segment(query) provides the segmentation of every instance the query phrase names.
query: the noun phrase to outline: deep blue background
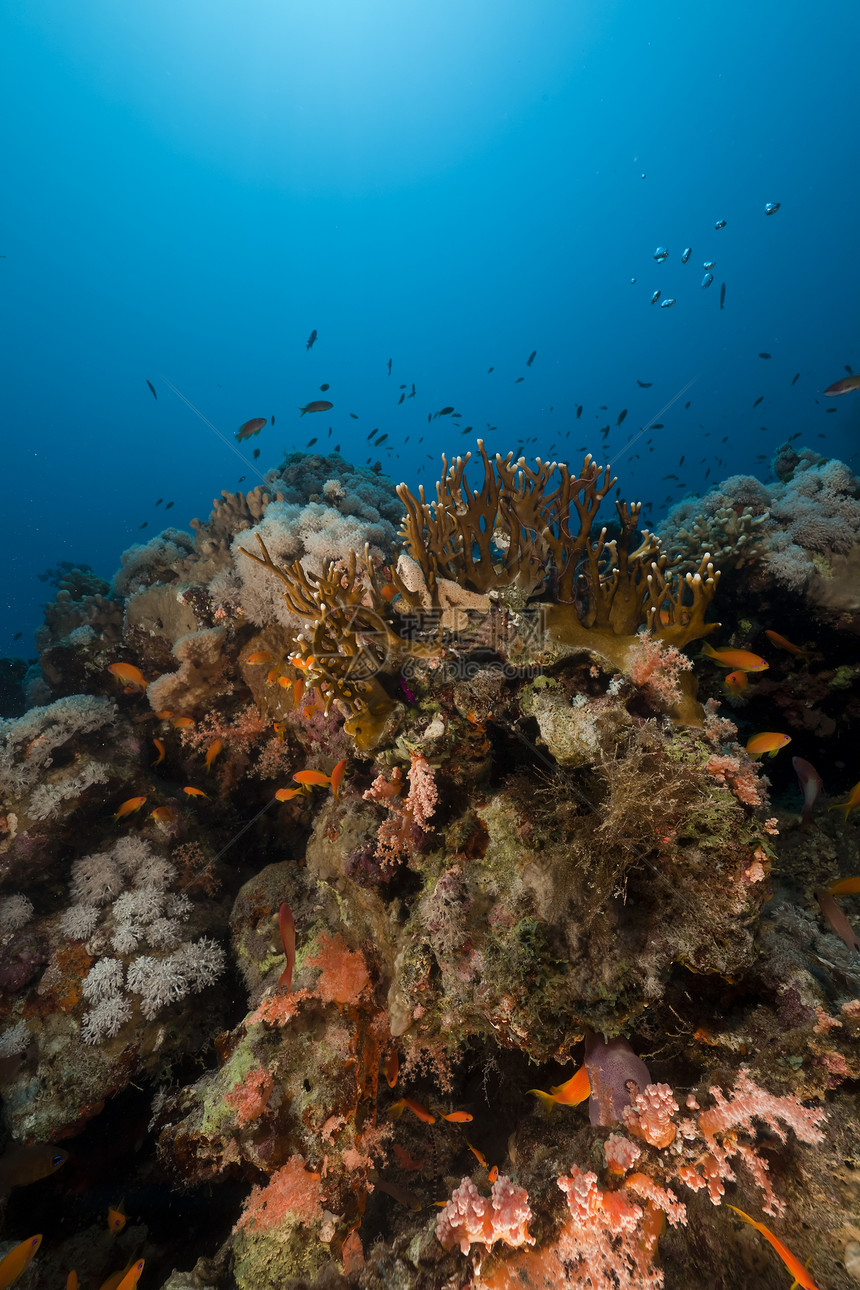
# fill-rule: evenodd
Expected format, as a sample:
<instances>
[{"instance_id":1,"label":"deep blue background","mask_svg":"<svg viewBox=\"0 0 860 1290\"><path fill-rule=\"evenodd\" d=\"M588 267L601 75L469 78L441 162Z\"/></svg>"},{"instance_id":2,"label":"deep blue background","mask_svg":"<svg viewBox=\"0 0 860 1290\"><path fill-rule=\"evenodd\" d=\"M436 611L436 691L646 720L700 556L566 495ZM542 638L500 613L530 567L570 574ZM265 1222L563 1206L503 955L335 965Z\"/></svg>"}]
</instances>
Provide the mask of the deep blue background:
<instances>
[{"instance_id":1,"label":"deep blue background","mask_svg":"<svg viewBox=\"0 0 860 1290\"><path fill-rule=\"evenodd\" d=\"M740 470L767 476L767 457L789 433L825 454L849 458L859 450L860 393L825 402L820 391L860 360L858 3L672 3L667 0L419 0L181 0L6 0L0 21L0 88L6 197L0 236L3 326L3 552L1 652L26 652L48 590L35 576L61 559L85 560L109 578L125 546L208 511L213 495L254 474L163 385L168 378L229 438L247 417L277 415L255 441L264 470L315 434L360 463L373 426L389 433L392 452L379 454L397 480L436 477L439 453L474 445L466 424L503 452L535 437L527 452L576 458L579 445L607 459L598 428L630 412L608 443L626 497L648 501L653 522L665 511L666 473L680 474L680 494ZM628 437L693 377L695 385L667 414L653 453L619 455ZM297 419L327 380L334 412ZM459 424L426 415L448 403L464 414ZM655 288L678 299L672 310L648 305ZM417 383L418 397L397 408L400 382ZM704 259L716 260L714 285L700 290ZM658 243L671 251L666 265L652 261ZM164 519L157 497L176 501Z\"/></svg>"}]
</instances>

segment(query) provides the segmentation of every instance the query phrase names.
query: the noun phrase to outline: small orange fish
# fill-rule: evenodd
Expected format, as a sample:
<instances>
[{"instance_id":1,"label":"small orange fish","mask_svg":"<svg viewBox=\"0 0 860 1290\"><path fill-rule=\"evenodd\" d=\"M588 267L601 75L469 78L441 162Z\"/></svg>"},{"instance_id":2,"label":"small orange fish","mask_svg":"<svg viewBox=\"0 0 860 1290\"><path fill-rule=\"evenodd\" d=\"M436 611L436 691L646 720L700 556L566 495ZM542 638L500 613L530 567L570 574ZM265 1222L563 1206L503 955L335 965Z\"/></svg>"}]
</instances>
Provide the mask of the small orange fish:
<instances>
[{"instance_id":1,"label":"small orange fish","mask_svg":"<svg viewBox=\"0 0 860 1290\"><path fill-rule=\"evenodd\" d=\"M416 1160L402 1147L396 1143L392 1143L392 1148L396 1158L400 1167L406 1171L417 1171L421 1169L426 1162L427 1158L426 1156L420 1160Z\"/></svg>"},{"instance_id":2,"label":"small orange fish","mask_svg":"<svg viewBox=\"0 0 860 1290\"><path fill-rule=\"evenodd\" d=\"M154 737L153 742L159 754L159 755L152 765L157 765L164 760L165 754L165 746L162 740Z\"/></svg>"},{"instance_id":3,"label":"small orange fish","mask_svg":"<svg viewBox=\"0 0 860 1290\"><path fill-rule=\"evenodd\" d=\"M388 1113L391 1117L396 1119L400 1117L404 1109L408 1109L421 1120L424 1124L435 1124L435 1118L429 1110L416 1101L406 1097L402 1097L390 1107Z\"/></svg>"},{"instance_id":4,"label":"small orange fish","mask_svg":"<svg viewBox=\"0 0 860 1290\"><path fill-rule=\"evenodd\" d=\"M29 1264L36 1253L42 1241L42 1235L38 1234L22 1242L14 1248L0 1260L0 1290L7 1290L22 1274Z\"/></svg>"},{"instance_id":5,"label":"small orange fish","mask_svg":"<svg viewBox=\"0 0 860 1290\"><path fill-rule=\"evenodd\" d=\"M303 770L294 774L292 778L299 784L310 786L328 786L332 783L330 776L316 770Z\"/></svg>"},{"instance_id":6,"label":"small orange fish","mask_svg":"<svg viewBox=\"0 0 860 1290\"><path fill-rule=\"evenodd\" d=\"M772 643L778 648L790 653L804 657L808 656L808 651L797 646L778 633L768 629L764 633Z\"/></svg>"},{"instance_id":7,"label":"small orange fish","mask_svg":"<svg viewBox=\"0 0 860 1290\"><path fill-rule=\"evenodd\" d=\"M210 770L215 760L222 750L223 745L221 739L216 739L207 750L205 758L205 766L208 772Z\"/></svg>"},{"instance_id":8,"label":"small orange fish","mask_svg":"<svg viewBox=\"0 0 860 1290\"><path fill-rule=\"evenodd\" d=\"M271 664L274 660L272 655L269 651L263 650L258 650L253 653L244 659L244 664L253 666Z\"/></svg>"},{"instance_id":9,"label":"small orange fish","mask_svg":"<svg viewBox=\"0 0 860 1290\"><path fill-rule=\"evenodd\" d=\"M730 693L741 694L748 688L749 684L747 673L741 670L736 670L727 674L724 680L724 686Z\"/></svg>"},{"instance_id":10,"label":"small orange fish","mask_svg":"<svg viewBox=\"0 0 860 1290\"><path fill-rule=\"evenodd\" d=\"M400 594L396 587L393 584L387 583L380 589L380 597L389 604Z\"/></svg>"},{"instance_id":11,"label":"small orange fish","mask_svg":"<svg viewBox=\"0 0 860 1290\"><path fill-rule=\"evenodd\" d=\"M488 1174L488 1181L492 1184L497 1180L499 1175L499 1168L495 1165L489 1169Z\"/></svg>"},{"instance_id":12,"label":"small orange fish","mask_svg":"<svg viewBox=\"0 0 860 1290\"><path fill-rule=\"evenodd\" d=\"M175 811L170 806L160 806L151 810L150 815L159 825L166 826L175 823L178 817Z\"/></svg>"},{"instance_id":13,"label":"small orange fish","mask_svg":"<svg viewBox=\"0 0 860 1290\"><path fill-rule=\"evenodd\" d=\"M294 706L298 706L304 691L304 684L301 679L297 679L293 686L293 698Z\"/></svg>"},{"instance_id":14,"label":"small orange fish","mask_svg":"<svg viewBox=\"0 0 860 1290\"><path fill-rule=\"evenodd\" d=\"M182 791L190 797L195 797L208 798L208 794L204 792L204 791L192 786L185 786Z\"/></svg>"},{"instance_id":15,"label":"small orange fish","mask_svg":"<svg viewBox=\"0 0 860 1290\"><path fill-rule=\"evenodd\" d=\"M283 802L293 800L295 797L303 795L303 790L300 788L289 789L291 788L283 788L276 791L275 796L276 800Z\"/></svg>"},{"instance_id":16,"label":"small orange fish","mask_svg":"<svg viewBox=\"0 0 860 1290\"><path fill-rule=\"evenodd\" d=\"M76 1271L72 1270L67 1274L66 1290L79 1290L79 1280Z\"/></svg>"},{"instance_id":17,"label":"small orange fish","mask_svg":"<svg viewBox=\"0 0 860 1290\"><path fill-rule=\"evenodd\" d=\"M342 781L346 766L346 759L343 759L336 764L331 773L330 782L333 793L336 798L339 798L339 788Z\"/></svg>"},{"instance_id":18,"label":"small orange fish","mask_svg":"<svg viewBox=\"0 0 860 1290\"><path fill-rule=\"evenodd\" d=\"M790 736L776 732L763 732L752 737L746 745L746 751L748 755L755 758L767 754L772 757L776 755L780 749L786 746L791 740Z\"/></svg>"},{"instance_id":19,"label":"small orange fish","mask_svg":"<svg viewBox=\"0 0 860 1290\"><path fill-rule=\"evenodd\" d=\"M844 895L860 893L860 878L856 877L849 877L839 881L826 889L832 895Z\"/></svg>"},{"instance_id":20,"label":"small orange fish","mask_svg":"<svg viewBox=\"0 0 860 1290\"><path fill-rule=\"evenodd\" d=\"M844 821L847 822L848 816L852 810L860 806L860 780L851 790L848 798L845 802L834 804L827 809L832 810L844 810Z\"/></svg>"},{"instance_id":21,"label":"small orange fish","mask_svg":"<svg viewBox=\"0 0 860 1290\"><path fill-rule=\"evenodd\" d=\"M793 1276L797 1285L806 1290L820 1290L807 1268L800 1261L775 1235L765 1224L757 1221L736 1206L728 1204L728 1207L736 1213L746 1222L761 1233L778 1254L787 1269Z\"/></svg>"},{"instance_id":22,"label":"small orange fish","mask_svg":"<svg viewBox=\"0 0 860 1290\"><path fill-rule=\"evenodd\" d=\"M187 716L180 716L172 718L171 722L174 728L179 730L192 728L195 723L193 719Z\"/></svg>"},{"instance_id":23,"label":"small orange fish","mask_svg":"<svg viewBox=\"0 0 860 1290\"><path fill-rule=\"evenodd\" d=\"M108 1229L112 1234L117 1234L122 1231L125 1226L127 1221L127 1217L120 1206L115 1207L109 1206L107 1215Z\"/></svg>"},{"instance_id":24,"label":"small orange fish","mask_svg":"<svg viewBox=\"0 0 860 1290\"><path fill-rule=\"evenodd\" d=\"M144 691L148 684L140 670L136 666L126 663L114 663L108 666L108 670L115 678L124 682L125 684Z\"/></svg>"},{"instance_id":25,"label":"small orange fish","mask_svg":"<svg viewBox=\"0 0 860 1290\"><path fill-rule=\"evenodd\" d=\"M17 1144L10 1146L0 1157L0 1196L4 1196L14 1188L28 1185L50 1175L62 1166L69 1157L68 1152L50 1143L35 1143L29 1145Z\"/></svg>"},{"instance_id":26,"label":"small orange fish","mask_svg":"<svg viewBox=\"0 0 860 1290\"><path fill-rule=\"evenodd\" d=\"M158 719L165 720L169 720L175 716L174 711L169 709L158 711L155 714Z\"/></svg>"},{"instance_id":27,"label":"small orange fish","mask_svg":"<svg viewBox=\"0 0 860 1290\"><path fill-rule=\"evenodd\" d=\"M274 722L273 727L274 731L280 740L283 741L287 727L285 723L281 722Z\"/></svg>"},{"instance_id":28,"label":"small orange fish","mask_svg":"<svg viewBox=\"0 0 860 1290\"><path fill-rule=\"evenodd\" d=\"M398 1078L399 1070L399 1055L396 1047L393 1047L386 1056L385 1067L385 1076L389 1087L394 1087Z\"/></svg>"},{"instance_id":29,"label":"small orange fish","mask_svg":"<svg viewBox=\"0 0 860 1290\"><path fill-rule=\"evenodd\" d=\"M277 681L279 677L279 671L277 667L273 667L268 673L266 679L266 684L270 686L274 685Z\"/></svg>"},{"instance_id":30,"label":"small orange fish","mask_svg":"<svg viewBox=\"0 0 860 1290\"><path fill-rule=\"evenodd\" d=\"M127 815L136 812L144 805L148 797L144 795L131 798L122 803L113 818L115 822Z\"/></svg>"},{"instance_id":31,"label":"small orange fish","mask_svg":"<svg viewBox=\"0 0 860 1290\"><path fill-rule=\"evenodd\" d=\"M527 1090L529 1093L535 1095L543 1104L548 1114L553 1109L554 1105L576 1106L589 1097L591 1090L589 1076L584 1064L568 1081L551 1089L549 1093L536 1089Z\"/></svg>"},{"instance_id":32,"label":"small orange fish","mask_svg":"<svg viewBox=\"0 0 860 1290\"><path fill-rule=\"evenodd\" d=\"M473 1115L464 1111L455 1111L450 1113L444 1114L440 1112L440 1118L448 1122L461 1123L471 1122L474 1118Z\"/></svg>"},{"instance_id":33,"label":"small orange fish","mask_svg":"<svg viewBox=\"0 0 860 1290\"><path fill-rule=\"evenodd\" d=\"M145 1263L144 1259L139 1259L118 1272L113 1274L101 1285L100 1290L132 1290L137 1285Z\"/></svg>"},{"instance_id":34,"label":"small orange fish","mask_svg":"<svg viewBox=\"0 0 860 1290\"><path fill-rule=\"evenodd\" d=\"M467 1140L466 1144L468 1148L476 1158L481 1166L485 1168L489 1168L486 1159L482 1152Z\"/></svg>"},{"instance_id":35,"label":"small orange fish","mask_svg":"<svg viewBox=\"0 0 860 1290\"><path fill-rule=\"evenodd\" d=\"M749 651L737 649L714 650L706 641L702 647L702 654L723 667L742 670L746 672L757 672L766 670L770 667L765 659L758 655Z\"/></svg>"}]
</instances>

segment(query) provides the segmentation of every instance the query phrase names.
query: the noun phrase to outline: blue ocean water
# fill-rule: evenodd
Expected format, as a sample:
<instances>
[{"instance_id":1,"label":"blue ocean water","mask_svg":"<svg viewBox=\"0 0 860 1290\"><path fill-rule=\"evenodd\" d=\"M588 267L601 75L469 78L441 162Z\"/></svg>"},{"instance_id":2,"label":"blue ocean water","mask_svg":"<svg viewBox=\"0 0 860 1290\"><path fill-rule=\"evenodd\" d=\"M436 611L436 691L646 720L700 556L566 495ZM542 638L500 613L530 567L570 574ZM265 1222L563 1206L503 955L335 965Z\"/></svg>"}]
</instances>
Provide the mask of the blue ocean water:
<instances>
[{"instance_id":1,"label":"blue ocean water","mask_svg":"<svg viewBox=\"0 0 860 1290\"><path fill-rule=\"evenodd\" d=\"M825 401L821 394L858 356L856 44L860 26L857 4L617 2L337 0L119 5L110 0L8 0L0 17L5 194L0 253L4 326L4 570L0 652L28 655L49 589L37 575L59 561L87 562L109 579L127 545L209 512L211 499L246 475L245 486L314 437L361 465L368 458L412 486L438 478L439 454L463 452L481 433L491 449L579 461L581 447L614 464L625 497L642 499L653 523L676 498L739 470L766 476L773 451L786 437L857 464L860 395ZM235 452L233 434L250 417L275 415L275 423ZM298 417L327 382L332 412ZM389 439L376 454L365 439L376 426ZM198 419L167 382L197 407L223 438ZM652 420L663 424L627 449L628 440ZM702 290L705 261L714 261L714 283ZM463 415L427 420L445 405ZM648 304L656 289L675 307Z\"/></svg>"}]
</instances>

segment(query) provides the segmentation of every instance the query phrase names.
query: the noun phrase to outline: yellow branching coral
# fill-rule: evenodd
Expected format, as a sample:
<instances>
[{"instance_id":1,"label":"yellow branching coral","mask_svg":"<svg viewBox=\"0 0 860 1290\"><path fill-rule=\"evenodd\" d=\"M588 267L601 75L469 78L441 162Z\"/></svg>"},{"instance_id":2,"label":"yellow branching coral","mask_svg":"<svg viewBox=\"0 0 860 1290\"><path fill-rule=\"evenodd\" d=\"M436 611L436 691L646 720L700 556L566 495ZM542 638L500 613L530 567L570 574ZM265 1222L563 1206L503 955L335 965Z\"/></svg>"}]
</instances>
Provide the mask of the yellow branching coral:
<instances>
[{"instance_id":1,"label":"yellow branching coral","mask_svg":"<svg viewBox=\"0 0 860 1290\"><path fill-rule=\"evenodd\" d=\"M543 666L570 654L587 651L628 676L641 627L655 639L679 649L713 629L704 619L719 578L706 554L696 572L680 576L652 532L638 532L641 504L616 501L617 534L610 538L605 527L594 537L591 529L602 503L616 481L588 455L575 477L563 463L537 461L534 469L511 453L491 459L479 439L484 481L474 490L465 477L471 454L444 461L434 503L400 483L397 493L405 509L401 532L405 548L397 569L385 572L374 567L366 547L362 560L352 551L347 568L328 560L319 576L305 570L299 562L279 568L258 536L262 554L244 553L280 579L289 608L307 623L295 642L304 677L322 694L327 709L335 702L347 717L345 728L363 749L377 742L396 705L380 678L398 673L407 657L440 655L442 634L468 625L470 615L506 614L513 619L527 604L540 606L542 635L529 660ZM683 678L676 718L701 723L692 676ZM431 621L418 626L421 640L409 636L408 611ZM518 662L527 662L520 644Z\"/></svg>"}]
</instances>

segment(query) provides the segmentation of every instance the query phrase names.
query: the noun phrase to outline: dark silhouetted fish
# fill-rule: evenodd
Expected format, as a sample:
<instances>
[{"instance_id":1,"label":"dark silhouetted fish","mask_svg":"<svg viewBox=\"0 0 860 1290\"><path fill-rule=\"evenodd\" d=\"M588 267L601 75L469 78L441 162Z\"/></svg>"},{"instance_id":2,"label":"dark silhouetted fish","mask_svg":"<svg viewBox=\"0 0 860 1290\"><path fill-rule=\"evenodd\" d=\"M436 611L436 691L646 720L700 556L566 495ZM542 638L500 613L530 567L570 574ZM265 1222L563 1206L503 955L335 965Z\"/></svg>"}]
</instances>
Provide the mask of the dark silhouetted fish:
<instances>
[{"instance_id":1,"label":"dark silhouetted fish","mask_svg":"<svg viewBox=\"0 0 860 1290\"><path fill-rule=\"evenodd\" d=\"M325 392L329 390L330 386L329 383L324 383L319 387L321 392Z\"/></svg>"},{"instance_id":2,"label":"dark silhouetted fish","mask_svg":"<svg viewBox=\"0 0 860 1290\"><path fill-rule=\"evenodd\" d=\"M157 394L154 386L153 386L152 382L146 379L146 383L152 394L157 401Z\"/></svg>"},{"instance_id":3,"label":"dark silhouetted fish","mask_svg":"<svg viewBox=\"0 0 860 1290\"><path fill-rule=\"evenodd\" d=\"M350 412L349 415L352 419L359 419L358 414L357 414Z\"/></svg>"},{"instance_id":4,"label":"dark silhouetted fish","mask_svg":"<svg viewBox=\"0 0 860 1290\"><path fill-rule=\"evenodd\" d=\"M616 424L618 427L622 424L627 415L627 409L623 409L619 414Z\"/></svg>"},{"instance_id":5,"label":"dark silhouetted fish","mask_svg":"<svg viewBox=\"0 0 860 1290\"><path fill-rule=\"evenodd\" d=\"M725 282L722 282L720 290L720 309L721 311L724 307L726 295L726 286Z\"/></svg>"},{"instance_id":6,"label":"dark silhouetted fish","mask_svg":"<svg viewBox=\"0 0 860 1290\"><path fill-rule=\"evenodd\" d=\"M411 393L407 396L410 398L416 398L416 388L414 383L412 384Z\"/></svg>"},{"instance_id":7,"label":"dark silhouetted fish","mask_svg":"<svg viewBox=\"0 0 860 1290\"><path fill-rule=\"evenodd\" d=\"M689 409L691 405L691 401L687 401L684 405L685 409Z\"/></svg>"},{"instance_id":8,"label":"dark silhouetted fish","mask_svg":"<svg viewBox=\"0 0 860 1290\"><path fill-rule=\"evenodd\" d=\"M439 411L438 415L442 416L445 415L451 415L454 411L454 406L445 406Z\"/></svg>"},{"instance_id":9,"label":"dark silhouetted fish","mask_svg":"<svg viewBox=\"0 0 860 1290\"><path fill-rule=\"evenodd\" d=\"M249 420L241 425L235 437L239 442L256 435L264 428L267 423L267 418L256 417Z\"/></svg>"},{"instance_id":10,"label":"dark silhouetted fish","mask_svg":"<svg viewBox=\"0 0 860 1290\"><path fill-rule=\"evenodd\" d=\"M253 452L253 457L255 460L259 458L261 450L259 448L255 448Z\"/></svg>"},{"instance_id":11,"label":"dark silhouetted fish","mask_svg":"<svg viewBox=\"0 0 860 1290\"><path fill-rule=\"evenodd\" d=\"M326 400L317 400L308 403L307 405L298 409L302 416L308 413L313 413L331 410L334 404Z\"/></svg>"},{"instance_id":12,"label":"dark silhouetted fish","mask_svg":"<svg viewBox=\"0 0 860 1290\"><path fill-rule=\"evenodd\" d=\"M488 374L492 373L494 371L494 367L492 366L488 368Z\"/></svg>"},{"instance_id":13,"label":"dark silhouetted fish","mask_svg":"<svg viewBox=\"0 0 860 1290\"><path fill-rule=\"evenodd\" d=\"M653 423L650 428L656 430L664 428L664 423Z\"/></svg>"},{"instance_id":14,"label":"dark silhouetted fish","mask_svg":"<svg viewBox=\"0 0 860 1290\"><path fill-rule=\"evenodd\" d=\"M392 359L390 358L387 365L388 369L388 374L390 377L392 370Z\"/></svg>"},{"instance_id":15,"label":"dark silhouetted fish","mask_svg":"<svg viewBox=\"0 0 860 1290\"><path fill-rule=\"evenodd\" d=\"M306 349L309 350L312 348L317 339L317 330L313 329L308 338L306 345Z\"/></svg>"},{"instance_id":16,"label":"dark silhouetted fish","mask_svg":"<svg viewBox=\"0 0 860 1290\"><path fill-rule=\"evenodd\" d=\"M400 406L404 401L406 396L405 393L401 393L400 397L398 401L398 406Z\"/></svg>"},{"instance_id":17,"label":"dark silhouetted fish","mask_svg":"<svg viewBox=\"0 0 860 1290\"><path fill-rule=\"evenodd\" d=\"M653 384L652 382L644 382L637 379L637 385L641 388L651 388Z\"/></svg>"},{"instance_id":18,"label":"dark silhouetted fish","mask_svg":"<svg viewBox=\"0 0 860 1290\"><path fill-rule=\"evenodd\" d=\"M171 509L174 505L174 501L170 501L165 504L165 510ZM259 448L255 452L255 456L259 454Z\"/></svg>"},{"instance_id":19,"label":"dark silhouetted fish","mask_svg":"<svg viewBox=\"0 0 860 1290\"><path fill-rule=\"evenodd\" d=\"M530 355L525 364L530 368L536 356L537 350L533 350Z\"/></svg>"},{"instance_id":20,"label":"dark silhouetted fish","mask_svg":"<svg viewBox=\"0 0 860 1290\"><path fill-rule=\"evenodd\" d=\"M791 383L792 387L797 381L799 378L800 374L798 371L792 379Z\"/></svg>"},{"instance_id":21,"label":"dark silhouetted fish","mask_svg":"<svg viewBox=\"0 0 860 1290\"><path fill-rule=\"evenodd\" d=\"M767 360L771 359L772 355L766 352L759 352L758 355L759 358Z\"/></svg>"},{"instance_id":22,"label":"dark silhouetted fish","mask_svg":"<svg viewBox=\"0 0 860 1290\"><path fill-rule=\"evenodd\" d=\"M273 427L275 424L275 417L273 413L270 419L270 423Z\"/></svg>"},{"instance_id":23,"label":"dark silhouetted fish","mask_svg":"<svg viewBox=\"0 0 860 1290\"><path fill-rule=\"evenodd\" d=\"M317 437L313 437L306 445L306 448L309 448L317 443Z\"/></svg>"},{"instance_id":24,"label":"dark silhouetted fish","mask_svg":"<svg viewBox=\"0 0 860 1290\"><path fill-rule=\"evenodd\" d=\"M386 432L377 440L375 446L380 446L388 438L388 434Z\"/></svg>"},{"instance_id":25,"label":"dark silhouetted fish","mask_svg":"<svg viewBox=\"0 0 860 1290\"><path fill-rule=\"evenodd\" d=\"M367 437L370 442L375 434L376 435L379 431L379 427L373 429Z\"/></svg>"},{"instance_id":26,"label":"dark silhouetted fish","mask_svg":"<svg viewBox=\"0 0 860 1290\"><path fill-rule=\"evenodd\" d=\"M522 376L518 378L517 377L514 383L519 383L525 380Z\"/></svg>"},{"instance_id":27,"label":"dark silhouetted fish","mask_svg":"<svg viewBox=\"0 0 860 1290\"><path fill-rule=\"evenodd\" d=\"M155 504L156 507L162 504L163 500L163 498L159 498Z\"/></svg>"},{"instance_id":28,"label":"dark silhouetted fish","mask_svg":"<svg viewBox=\"0 0 860 1290\"><path fill-rule=\"evenodd\" d=\"M759 396L754 402L752 406L754 408L760 405L763 400L764 396Z\"/></svg>"},{"instance_id":29,"label":"dark silhouetted fish","mask_svg":"<svg viewBox=\"0 0 860 1290\"><path fill-rule=\"evenodd\" d=\"M140 531L148 527L148 522L143 522L139 527Z\"/></svg>"},{"instance_id":30,"label":"dark silhouetted fish","mask_svg":"<svg viewBox=\"0 0 860 1290\"><path fill-rule=\"evenodd\" d=\"M12 638L13 641L16 641L22 637L23 633L20 631L14 634Z\"/></svg>"},{"instance_id":31,"label":"dark silhouetted fish","mask_svg":"<svg viewBox=\"0 0 860 1290\"><path fill-rule=\"evenodd\" d=\"M576 418L578 419L581 417L583 409L582 405L578 405L576 409Z\"/></svg>"}]
</instances>

